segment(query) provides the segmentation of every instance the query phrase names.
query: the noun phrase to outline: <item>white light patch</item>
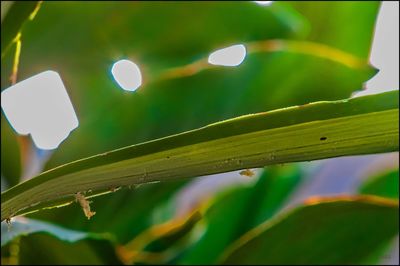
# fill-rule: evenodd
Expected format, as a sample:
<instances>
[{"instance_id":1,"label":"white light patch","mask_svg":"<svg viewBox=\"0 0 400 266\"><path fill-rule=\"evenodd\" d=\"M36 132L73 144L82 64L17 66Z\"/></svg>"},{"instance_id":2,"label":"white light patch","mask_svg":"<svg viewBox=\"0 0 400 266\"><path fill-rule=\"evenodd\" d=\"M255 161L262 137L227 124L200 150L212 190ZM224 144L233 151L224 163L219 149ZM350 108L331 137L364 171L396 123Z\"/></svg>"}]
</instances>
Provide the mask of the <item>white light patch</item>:
<instances>
[{"instance_id":1,"label":"white light patch","mask_svg":"<svg viewBox=\"0 0 400 266\"><path fill-rule=\"evenodd\" d=\"M208 62L213 65L230 66L236 66L241 64L245 58L246 56L246 49L244 45L240 44L239 45L235 45L224 48L216 51L210 54L208 58Z\"/></svg>"},{"instance_id":2,"label":"white light patch","mask_svg":"<svg viewBox=\"0 0 400 266\"><path fill-rule=\"evenodd\" d=\"M142 83L142 78L141 73L139 68L136 64L131 61L127 60L120 60L115 63L112 67L111 71L114 78L121 88L128 91L134 91L140 87Z\"/></svg>"},{"instance_id":3,"label":"white light patch","mask_svg":"<svg viewBox=\"0 0 400 266\"><path fill-rule=\"evenodd\" d=\"M23 135L31 134L33 141L38 148L47 150L57 148L61 142L67 138L69 134L73 129L77 128L79 123L73 107L63 83L58 73L53 71L45 71L18 83L8 88L1 93L1 105L5 115L16 132Z\"/></svg>"},{"instance_id":4,"label":"white light patch","mask_svg":"<svg viewBox=\"0 0 400 266\"><path fill-rule=\"evenodd\" d=\"M399 13L399 2L383 1L377 18L370 56L370 61L379 71L376 75L366 82L366 89L353 93L352 97L357 97L390 91L399 89L399 25L398 21Z\"/></svg>"},{"instance_id":5,"label":"white light patch","mask_svg":"<svg viewBox=\"0 0 400 266\"><path fill-rule=\"evenodd\" d=\"M274 2L272 1L253 1L256 3L263 6L268 6L272 4Z\"/></svg>"}]
</instances>

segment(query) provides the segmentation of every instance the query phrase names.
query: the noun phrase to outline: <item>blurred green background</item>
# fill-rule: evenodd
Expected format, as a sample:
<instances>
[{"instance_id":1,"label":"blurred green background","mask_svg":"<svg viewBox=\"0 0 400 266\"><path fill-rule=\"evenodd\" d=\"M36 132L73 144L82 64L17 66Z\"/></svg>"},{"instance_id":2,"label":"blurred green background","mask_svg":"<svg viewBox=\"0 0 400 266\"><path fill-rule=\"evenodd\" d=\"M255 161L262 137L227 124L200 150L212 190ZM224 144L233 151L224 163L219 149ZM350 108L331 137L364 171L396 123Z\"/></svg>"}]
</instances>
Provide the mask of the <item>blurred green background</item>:
<instances>
[{"instance_id":1,"label":"blurred green background","mask_svg":"<svg viewBox=\"0 0 400 266\"><path fill-rule=\"evenodd\" d=\"M316 101L348 98L378 71L368 63L379 3L362 1L336 2L278 1L264 7L253 2L124 2L115 1L93 2L48 2L44 1L34 20L23 23L18 81L47 70L55 70L61 75L79 120L79 125L59 147L51 153L35 150L33 156L44 170L95 154L196 128L228 118ZM344 180L350 172L338 171L343 163L326 160L321 162L286 164L259 169L255 177L241 176L236 172L204 178L145 185L131 190L125 189L95 199L92 205L97 214L88 222L77 204L27 215L30 220L21 220L21 237L13 238L3 246L3 234L10 234L2 223L2 262L28 264L129 264L133 263L182 264L248 263L345 264L379 263L398 233L398 210L355 195L366 194L398 199L398 163L367 173L352 191L344 191L351 199L350 204L338 196L331 202L321 202L315 205L289 203L299 199L303 187L326 168L331 171L330 180ZM236 44L256 44L267 40L293 41L294 48L283 47L273 51L249 50L243 63L236 67L202 66L195 74L168 76L169 71L202 60L215 50ZM1 163L2 187L14 185L21 181L22 167L17 136L1 113ZM110 73L113 63L120 59L128 59L138 64L143 76L143 85L135 92L122 91ZM2 20L2 42L19 18L18 13L27 3L13 3ZM9 86L15 47L11 46L1 59L1 90ZM358 61L356 65L346 64L343 58L332 58L329 53L313 49L312 42L339 51ZM347 157L358 170L367 162L379 164L379 157L370 156L368 160ZM253 239L231 252L233 242L250 233ZM79 233L80 238L73 240L66 238ZM51 225L63 227L51 230Z\"/></svg>"}]
</instances>

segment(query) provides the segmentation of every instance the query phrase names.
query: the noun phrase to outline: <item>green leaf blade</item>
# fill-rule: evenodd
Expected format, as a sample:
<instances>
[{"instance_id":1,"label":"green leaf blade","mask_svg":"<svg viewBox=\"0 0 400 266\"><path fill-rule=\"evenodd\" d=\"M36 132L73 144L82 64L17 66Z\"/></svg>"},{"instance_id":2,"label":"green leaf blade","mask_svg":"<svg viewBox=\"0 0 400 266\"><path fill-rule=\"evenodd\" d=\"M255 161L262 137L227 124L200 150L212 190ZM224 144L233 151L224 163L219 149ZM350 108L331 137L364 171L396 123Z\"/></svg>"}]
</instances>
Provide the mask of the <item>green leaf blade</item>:
<instances>
[{"instance_id":1,"label":"green leaf blade","mask_svg":"<svg viewBox=\"0 0 400 266\"><path fill-rule=\"evenodd\" d=\"M382 174L372 177L362 184L362 185L359 189L359 193L362 194L376 195L378 196L391 198L395 199L399 199L399 169L395 170L392 170Z\"/></svg>"},{"instance_id":2,"label":"green leaf blade","mask_svg":"<svg viewBox=\"0 0 400 266\"><path fill-rule=\"evenodd\" d=\"M249 232L231 246L222 257L221 264L304 264L308 265L321 264L352 264L377 263L377 261L368 261L372 253L381 248L382 243L390 241L398 232L398 202L375 197L373 198L364 197L356 198L349 197L345 199L320 199L301 206L290 212L287 216L265 223Z\"/></svg>"},{"instance_id":3,"label":"green leaf blade","mask_svg":"<svg viewBox=\"0 0 400 266\"><path fill-rule=\"evenodd\" d=\"M2 220L26 210L31 207L36 211L38 203L48 205L52 200L70 203L75 193L90 190L95 191L95 194L109 190L114 187L192 177L280 163L320 159L341 156L395 151L399 148L398 137L399 132L398 121L398 91L334 102L322 102L263 113L245 116L216 123L203 128L140 144L84 159L50 170L28 181L18 185L2 193Z\"/></svg>"}]
</instances>

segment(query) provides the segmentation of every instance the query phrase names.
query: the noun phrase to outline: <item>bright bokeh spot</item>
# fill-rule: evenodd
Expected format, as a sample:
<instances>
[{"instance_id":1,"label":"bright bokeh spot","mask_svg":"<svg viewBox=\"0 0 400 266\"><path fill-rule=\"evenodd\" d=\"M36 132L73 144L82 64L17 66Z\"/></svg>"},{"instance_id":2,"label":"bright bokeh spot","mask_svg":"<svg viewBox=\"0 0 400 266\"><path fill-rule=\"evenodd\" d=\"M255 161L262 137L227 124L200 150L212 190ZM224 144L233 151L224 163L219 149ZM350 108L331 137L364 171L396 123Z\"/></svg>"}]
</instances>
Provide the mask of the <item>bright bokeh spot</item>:
<instances>
[{"instance_id":1,"label":"bright bokeh spot","mask_svg":"<svg viewBox=\"0 0 400 266\"><path fill-rule=\"evenodd\" d=\"M128 91L134 91L140 87L142 83L142 78L141 73L139 68L136 64L129 60L120 60L115 63L112 67L111 71L114 78L121 88Z\"/></svg>"},{"instance_id":2,"label":"bright bokeh spot","mask_svg":"<svg viewBox=\"0 0 400 266\"><path fill-rule=\"evenodd\" d=\"M78 127L79 123L71 102L63 83L58 73L53 71L45 71L18 83L8 88L1 93L1 105L5 115L16 132L22 135L31 134L33 141L38 148L47 150L57 148L62 141L66 139L71 131Z\"/></svg>"},{"instance_id":3,"label":"bright bokeh spot","mask_svg":"<svg viewBox=\"0 0 400 266\"><path fill-rule=\"evenodd\" d=\"M352 97L357 97L390 91L399 89L399 25L398 21L399 7L399 3L397 2L383 1L381 5L378 17L376 23L370 55L370 61L372 65L379 69L378 73L366 82L366 89L353 93Z\"/></svg>"},{"instance_id":4,"label":"bright bokeh spot","mask_svg":"<svg viewBox=\"0 0 400 266\"><path fill-rule=\"evenodd\" d=\"M272 4L274 2L272 1L253 1L256 3L260 5L267 6Z\"/></svg>"},{"instance_id":5,"label":"bright bokeh spot","mask_svg":"<svg viewBox=\"0 0 400 266\"><path fill-rule=\"evenodd\" d=\"M236 66L241 64L245 58L246 56L246 49L244 45L240 44L236 45L230 46L226 48L220 49L214 52L209 55L208 62L213 65L230 66Z\"/></svg>"}]
</instances>

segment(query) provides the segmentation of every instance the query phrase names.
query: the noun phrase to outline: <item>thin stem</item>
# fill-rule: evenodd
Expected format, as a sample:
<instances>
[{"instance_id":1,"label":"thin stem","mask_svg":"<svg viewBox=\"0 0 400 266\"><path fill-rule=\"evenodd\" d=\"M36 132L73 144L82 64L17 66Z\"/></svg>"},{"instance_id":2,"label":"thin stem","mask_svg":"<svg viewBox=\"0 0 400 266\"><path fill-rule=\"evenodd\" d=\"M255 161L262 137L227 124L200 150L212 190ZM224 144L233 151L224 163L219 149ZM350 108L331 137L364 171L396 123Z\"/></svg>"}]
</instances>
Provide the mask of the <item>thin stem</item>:
<instances>
[{"instance_id":1,"label":"thin stem","mask_svg":"<svg viewBox=\"0 0 400 266\"><path fill-rule=\"evenodd\" d=\"M10 79L11 83L11 85L14 85L17 81L17 77L18 71L19 61L21 50L21 35L19 32L15 40L16 44L16 48L14 58L12 72Z\"/></svg>"},{"instance_id":2,"label":"thin stem","mask_svg":"<svg viewBox=\"0 0 400 266\"><path fill-rule=\"evenodd\" d=\"M32 149L32 144L28 136L18 136L18 140L20 149L21 162L22 168L22 176L24 176L27 169L28 164L31 159ZM20 34L19 32L14 41L16 45L15 53L13 62L12 73L10 77L11 85L13 85L17 83L18 72L19 66L20 57L22 44L21 39L21 32Z\"/></svg>"}]
</instances>

